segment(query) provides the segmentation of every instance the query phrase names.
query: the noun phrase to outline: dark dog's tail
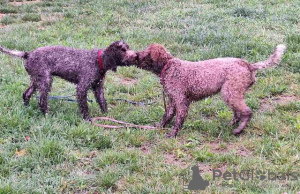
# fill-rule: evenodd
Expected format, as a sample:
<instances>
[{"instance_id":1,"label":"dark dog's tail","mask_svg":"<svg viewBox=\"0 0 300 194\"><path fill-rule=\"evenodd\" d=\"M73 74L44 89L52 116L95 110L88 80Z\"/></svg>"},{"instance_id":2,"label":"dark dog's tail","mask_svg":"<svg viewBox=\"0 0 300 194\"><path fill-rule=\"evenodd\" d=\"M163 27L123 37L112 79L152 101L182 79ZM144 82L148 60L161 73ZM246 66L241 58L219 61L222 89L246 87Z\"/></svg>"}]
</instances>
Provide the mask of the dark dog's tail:
<instances>
[{"instance_id":1,"label":"dark dog's tail","mask_svg":"<svg viewBox=\"0 0 300 194\"><path fill-rule=\"evenodd\" d=\"M259 70L270 67L274 65L279 64L286 49L286 46L282 44L277 46L273 54L267 60L259 62L252 64L251 65L252 70Z\"/></svg>"},{"instance_id":2,"label":"dark dog's tail","mask_svg":"<svg viewBox=\"0 0 300 194\"><path fill-rule=\"evenodd\" d=\"M10 50L5 48L1 46L0 47L0 51L4 53L8 54L12 56L21 58L26 59L28 55L28 53L26 52L14 50Z\"/></svg>"}]
</instances>

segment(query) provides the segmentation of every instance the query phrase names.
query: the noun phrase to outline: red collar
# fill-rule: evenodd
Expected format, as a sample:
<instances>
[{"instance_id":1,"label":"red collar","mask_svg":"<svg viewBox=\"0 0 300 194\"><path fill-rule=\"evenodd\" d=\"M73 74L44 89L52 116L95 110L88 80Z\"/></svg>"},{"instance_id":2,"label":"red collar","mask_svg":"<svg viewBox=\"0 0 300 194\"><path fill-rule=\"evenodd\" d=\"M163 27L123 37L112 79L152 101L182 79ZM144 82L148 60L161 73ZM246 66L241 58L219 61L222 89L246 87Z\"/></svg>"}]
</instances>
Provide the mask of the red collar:
<instances>
[{"instance_id":1,"label":"red collar","mask_svg":"<svg viewBox=\"0 0 300 194\"><path fill-rule=\"evenodd\" d=\"M166 70L170 68L171 64L169 61L163 68L160 75L160 82L162 85L164 81L163 77L164 79L164 75L166 71Z\"/></svg>"},{"instance_id":2,"label":"red collar","mask_svg":"<svg viewBox=\"0 0 300 194\"><path fill-rule=\"evenodd\" d=\"M103 76L101 73L101 79L104 79L105 77L106 70L105 72L103 64L101 57L102 50L99 50L98 53L98 61L100 70L104 72Z\"/></svg>"}]
</instances>

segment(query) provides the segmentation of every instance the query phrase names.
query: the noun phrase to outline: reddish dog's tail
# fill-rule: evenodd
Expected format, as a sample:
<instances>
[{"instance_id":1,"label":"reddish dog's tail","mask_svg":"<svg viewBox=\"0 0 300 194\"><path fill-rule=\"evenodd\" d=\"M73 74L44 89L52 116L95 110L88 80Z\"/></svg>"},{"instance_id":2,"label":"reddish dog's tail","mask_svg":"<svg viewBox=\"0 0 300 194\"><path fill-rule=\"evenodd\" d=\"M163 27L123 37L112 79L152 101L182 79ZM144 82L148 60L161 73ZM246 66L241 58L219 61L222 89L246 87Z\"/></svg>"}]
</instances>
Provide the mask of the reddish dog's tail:
<instances>
[{"instance_id":1,"label":"reddish dog's tail","mask_svg":"<svg viewBox=\"0 0 300 194\"><path fill-rule=\"evenodd\" d=\"M270 67L274 65L279 64L286 49L286 46L282 44L277 46L273 54L267 60L259 62L252 64L251 63L252 70L258 70Z\"/></svg>"},{"instance_id":2,"label":"reddish dog's tail","mask_svg":"<svg viewBox=\"0 0 300 194\"><path fill-rule=\"evenodd\" d=\"M12 56L21 58L26 59L28 55L28 53L26 52L14 50L10 50L5 48L0 45L0 51L4 53L8 54Z\"/></svg>"}]
</instances>

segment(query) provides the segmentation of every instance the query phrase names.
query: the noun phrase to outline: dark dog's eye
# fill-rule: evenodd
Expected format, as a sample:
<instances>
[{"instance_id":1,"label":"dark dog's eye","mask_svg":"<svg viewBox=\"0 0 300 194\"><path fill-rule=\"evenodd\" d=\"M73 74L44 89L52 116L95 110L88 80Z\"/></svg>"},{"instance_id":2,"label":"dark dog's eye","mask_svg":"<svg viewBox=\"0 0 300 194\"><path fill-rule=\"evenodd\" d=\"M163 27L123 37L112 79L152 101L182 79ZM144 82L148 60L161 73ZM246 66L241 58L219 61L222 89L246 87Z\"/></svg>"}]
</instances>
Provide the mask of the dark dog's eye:
<instances>
[{"instance_id":1,"label":"dark dog's eye","mask_svg":"<svg viewBox=\"0 0 300 194\"><path fill-rule=\"evenodd\" d=\"M120 49L125 52L128 50L124 48Z\"/></svg>"}]
</instances>

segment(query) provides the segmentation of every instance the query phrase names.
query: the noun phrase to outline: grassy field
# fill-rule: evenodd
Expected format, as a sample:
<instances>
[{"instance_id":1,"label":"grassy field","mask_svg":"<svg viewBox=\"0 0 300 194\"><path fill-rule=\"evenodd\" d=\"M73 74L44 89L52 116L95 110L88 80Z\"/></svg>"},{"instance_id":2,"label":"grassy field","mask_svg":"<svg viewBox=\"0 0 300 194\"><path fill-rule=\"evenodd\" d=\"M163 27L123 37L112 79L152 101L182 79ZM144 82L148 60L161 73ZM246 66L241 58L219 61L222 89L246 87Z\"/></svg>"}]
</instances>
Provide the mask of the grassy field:
<instances>
[{"instance_id":1,"label":"grassy field","mask_svg":"<svg viewBox=\"0 0 300 194\"><path fill-rule=\"evenodd\" d=\"M300 174L297 181L279 180L273 181L256 179L252 181L212 179L212 169L237 171L250 169L279 172L291 171L300 173L300 113L300 0L252 0L248 1L206 0L115 0L107 1L103 0L45 1L8 4L6 0L0 0L1 21L0 26L0 44L8 48L29 51L45 45L63 45L78 48L102 48L117 40L124 39L134 50L141 50L151 43L156 42L165 45L172 54L182 59L194 61L218 57L241 57L253 62L266 59L278 44L285 43L288 48L282 63L278 67L258 73L257 82L247 94L247 102L254 112L253 118L243 134L238 137L231 135L232 128L229 123L233 113L225 106L219 95L192 104L182 131L177 139L164 139L165 130L147 131L132 128L112 130L96 127L82 120L76 103L56 100L50 101L50 114L45 118L38 109L37 98L33 97L28 108L24 107L21 94L28 87L29 77L25 71L23 61L0 53L0 193L181 193L183 188L180 173L195 164L199 164L202 177L210 181L210 185L203 193L300 193ZM160 120L164 112L161 88L158 77L134 67L118 68L118 73L109 72L105 84L105 92L109 107L109 112L107 116L133 123L151 125ZM53 82L52 96L75 95L75 86L57 78ZM102 115L91 92L88 97L95 101L89 104L90 112L93 117ZM152 105L136 106L115 99L122 98L134 101L156 102Z\"/></svg>"}]
</instances>

